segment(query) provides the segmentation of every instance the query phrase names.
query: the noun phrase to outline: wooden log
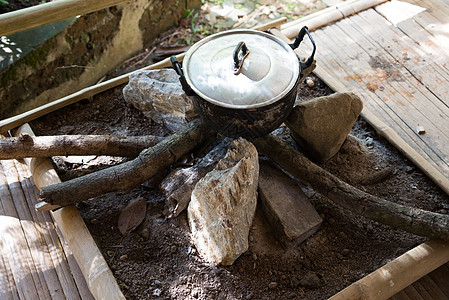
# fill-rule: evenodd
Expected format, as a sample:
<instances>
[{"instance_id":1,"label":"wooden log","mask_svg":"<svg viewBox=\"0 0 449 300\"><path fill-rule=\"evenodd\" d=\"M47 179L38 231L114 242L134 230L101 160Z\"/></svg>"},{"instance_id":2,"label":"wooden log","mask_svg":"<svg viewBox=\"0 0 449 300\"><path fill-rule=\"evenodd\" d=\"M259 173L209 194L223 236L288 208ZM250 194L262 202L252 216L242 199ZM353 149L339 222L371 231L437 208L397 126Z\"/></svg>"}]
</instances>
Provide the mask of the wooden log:
<instances>
[{"instance_id":1,"label":"wooden log","mask_svg":"<svg viewBox=\"0 0 449 300\"><path fill-rule=\"evenodd\" d=\"M414 248L356 282L352 284L330 298L330 300L361 299L387 299L411 284L420 278L449 261L449 243L435 240L431 240ZM437 298L427 298L431 300Z\"/></svg>"},{"instance_id":2,"label":"wooden log","mask_svg":"<svg viewBox=\"0 0 449 300\"><path fill-rule=\"evenodd\" d=\"M61 234L61 238L67 243L72 252L78 264L90 290L95 299L109 299L113 300L117 299L124 300L125 298L120 289L113 275L79 213L77 209L73 206L69 206L50 213ZM29 159L24 159L33 176L34 181L37 182L39 187L55 184L61 182L48 159L44 158L33 158ZM19 128L17 135L25 132L31 135L34 135L28 123Z\"/></svg>"},{"instance_id":3,"label":"wooden log","mask_svg":"<svg viewBox=\"0 0 449 300\"><path fill-rule=\"evenodd\" d=\"M48 203L63 206L68 205L110 192L120 190L129 190L149 179L162 170L177 161L181 157L191 151L197 146L201 145L206 139L214 134L212 130L198 119L190 123L177 133L167 138L155 146L142 151L137 158L131 161L92 173L64 182L42 188L40 196L41 200Z\"/></svg>"},{"instance_id":4,"label":"wooden log","mask_svg":"<svg viewBox=\"0 0 449 300\"><path fill-rule=\"evenodd\" d=\"M260 152L267 156L274 162L282 168L336 204L352 211L355 213L392 227L410 232L417 235L438 239L449 240L449 215L445 215L402 205L373 196L362 191L342 181L332 174L312 162L308 159L300 152L290 147L272 135L255 139L254 143Z\"/></svg>"},{"instance_id":5,"label":"wooden log","mask_svg":"<svg viewBox=\"0 0 449 300\"><path fill-rule=\"evenodd\" d=\"M323 221L301 188L296 182L270 163L266 161L260 161L259 166L260 170L259 175L259 193L263 211L275 232L276 236L283 246L287 248L298 245L316 232Z\"/></svg>"},{"instance_id":6,"label":"wooden log","mask_svg":"<svg viewBox=\"0 0 449 300\"><path fill-rule=\"evenodd\" d=\"M77 0L57 0L59 1L50 2L6 13L0 15L0 36L7 35L17 32L47 24L71 18L79 15L83 15L123 3L131 1L129 0L99 0L95 1Z\"/></svg>"},{"instance_id":7,"label":"wooden log","mask_svg":"<svg viewBox=\"0 0 449 300\"><path fill-rule=\"evenodd\" d=\"M44 136L32 137L26 134L19 137L13 137L0 139L0 159L16 159L30 157L46 157L57 156L80 155L103 155L116 156L135 157L144 149L153 146L162 140L162 137L152 136L133 136L123 137L107 135L72 135Z\"/></svg>"},{"instance_id":8,"label":"wooden log","mask_svg":"<svg viewBox=\"0 0 449 300\"><path fill-rule=\"evenodd\" d=\"M135 71L133 71L93 86L85 88L77 92L26 112L0 121L0 133L4 134L8 131L25 123L33 120L44 115L62 108L81 100L93 97L94 95L113 88L119 85L127 83L129 80L129 76ZM277 28L287 20L285 18L281 18L268 23L253 27L252 30L265 30L269 28ZM171 62L169 57L159 62L140 69L137 71L144 70L152 70L171 67ZM181 62L186 54L184 53L176 55L177 60Z\"/></svg>"},{"instance_id":9,"label":"wooden log","mask_svg":"<svg viewBox=\"0 0 449 300\"><path fill-rule=\"evenodd\" d=\"M167 196L166 205L166 215L170 218L178 216L189 204L192 192L194 189L197 182L215 167L219 160L223 158L232 139L223 139L218 145L196 164L188 168L177 169L171 173L164 179L160 185L161 190Z\"/></svg>"}]
</instances>

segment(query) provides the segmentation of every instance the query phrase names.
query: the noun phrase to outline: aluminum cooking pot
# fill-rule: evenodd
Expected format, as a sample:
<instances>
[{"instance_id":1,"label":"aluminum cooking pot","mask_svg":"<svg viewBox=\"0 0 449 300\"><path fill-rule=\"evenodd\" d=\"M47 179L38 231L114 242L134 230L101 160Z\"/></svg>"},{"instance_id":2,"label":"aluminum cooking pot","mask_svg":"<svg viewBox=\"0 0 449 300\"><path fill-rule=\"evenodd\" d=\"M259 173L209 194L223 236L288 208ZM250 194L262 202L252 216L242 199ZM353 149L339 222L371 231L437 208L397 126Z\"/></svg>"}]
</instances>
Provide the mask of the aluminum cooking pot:
<instances>
[{"instance_id":1,"label":"aluminum cooking pot","mask_svg":"<svg viewBox=\"0 0 449 300\"><path fill-rule=\"evenodd\" d=\"M181 66L175 57L171 57L171 62L179 77L183 89L187 95L192 97L194 106L203 121L221 134L231 137L242 137L251 139L265 135L277 128L286 120L294 105L297 95L300 80L303 76L303 70L307 68L313 63L316 46L306 27L302 27L294 43L289 45L280 39L268 33L248 29L238 30L230 30L212 35L198 42L188 50ZM305 62L301 62L293 50L297 48L303 39L306 33L314 46L311 55Z\"/></svg>"}]
</instances>

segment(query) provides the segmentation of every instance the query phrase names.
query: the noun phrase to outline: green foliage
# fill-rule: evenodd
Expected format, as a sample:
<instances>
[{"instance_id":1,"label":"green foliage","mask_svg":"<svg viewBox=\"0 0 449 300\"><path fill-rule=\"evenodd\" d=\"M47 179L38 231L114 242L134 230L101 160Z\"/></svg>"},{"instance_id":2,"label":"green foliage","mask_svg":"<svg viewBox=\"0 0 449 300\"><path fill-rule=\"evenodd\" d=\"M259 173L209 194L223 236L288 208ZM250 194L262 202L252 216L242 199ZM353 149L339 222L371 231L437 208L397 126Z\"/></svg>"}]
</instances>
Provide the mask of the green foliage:
<instances>
[{"instance_id":1,"label":"green foliage","mask_svg":"<svg viewBox=\"0 0 449 300\"><path fill-rule=\"evenodd\" d=\"M0 4L3 5L9 5L9 2L6 0L0 0Z\"/></svg>"}]
</instances>

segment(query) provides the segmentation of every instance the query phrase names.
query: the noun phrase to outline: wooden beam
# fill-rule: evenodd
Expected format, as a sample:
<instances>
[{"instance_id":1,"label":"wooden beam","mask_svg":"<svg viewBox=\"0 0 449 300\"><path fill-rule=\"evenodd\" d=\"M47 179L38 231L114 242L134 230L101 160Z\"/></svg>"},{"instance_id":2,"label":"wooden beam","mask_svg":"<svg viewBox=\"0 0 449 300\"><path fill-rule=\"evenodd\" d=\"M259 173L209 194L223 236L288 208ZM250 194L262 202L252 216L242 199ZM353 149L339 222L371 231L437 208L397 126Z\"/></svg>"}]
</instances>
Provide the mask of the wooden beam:
<instances>
[{"instance_id":1,"label":"wooden beam","mask_svg":"<svg viewBox=\"0 0 449 300\"><path fill-rule=\"evenodd\" d=\"M75 206L67 206L51 213L54 220L69 248L72 252L85 278L92 295L97 299L125 299L114 277L78 211ZM38 188L61 182L50 162L47 158L27 158L25 161ZM28 124L25 124L18 129L17 135L24 133L35 136Z\"/></svg>"},{"instance_id":2,"label":"wooden beam","mask_svg":"<svg viewBox=\"0 0 449 300\"><path fill-rule=\"evenodd\" d=\"M394 260L354 283L330 298L329 300L360 299L387 299L427 274L449 261L449 243L435 240L431 240L412 249Z\"/></svg>"},{"instance_id":3,"label":"wooden beam","mask_svg":"<svg viewBox=\"0 0 449 300\"><path fill-rule=\"evenodd\" d=\"M50 2L27 8L14 11L0 15L0 36L7 35L28 29L74 17L78 15L83 15L123 3L131 1L129 0L98 0L94 1L80 0L59 0L54 2Z\"/></svg>"}]
</instances>

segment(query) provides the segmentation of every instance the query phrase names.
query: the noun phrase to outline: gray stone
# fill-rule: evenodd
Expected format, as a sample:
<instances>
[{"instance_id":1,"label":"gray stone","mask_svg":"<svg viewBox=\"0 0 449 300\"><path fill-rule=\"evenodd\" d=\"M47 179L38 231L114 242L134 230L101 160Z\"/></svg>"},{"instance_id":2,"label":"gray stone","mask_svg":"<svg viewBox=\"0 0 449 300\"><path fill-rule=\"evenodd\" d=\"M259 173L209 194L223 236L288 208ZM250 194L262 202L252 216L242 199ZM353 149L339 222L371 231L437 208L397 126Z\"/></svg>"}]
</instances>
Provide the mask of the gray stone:
<instances>
[{"instance_id":1,"label":"gray stone","mask_svg":"<svg viewBox=\"0 0 449 300\"><path fill-rule=\"evenodd\" d=\"M262 209L266 217L273 229L278 239L285 247L289 247L297 245L302 242L316 232L322 223L322 219L298 184L284 173L266 161L260 161L259 186L259 191Z\"/></svg>"},{"instance_id":2,"label":"gray stone","mask_svg":"<svg viewBox=\"0 0 449 300\"><path fill-rule=\"evenodd\" d=\"M334 156L339 150L358 117L363 107L363 103L359 97L353 93L336 93L332 95L315 98L311 100L299 103L293 110L286 123L292 133L292 136L298 144L306 150L312 157L318 161L323 162Z\"/></svg>"},{"instance_id":3,"label":"gray stone","mask_svg":"<svg viewBox=\"0 0 449 300\"><path fill-rule=\"evenodd\" d=\"M130 80L123 90L125 100L141 111L150 119L160 124L164 124L168 129L174 132L177 131L189 121L197 116L192 103L188 96L186 96L179 82L179 77L173 69L162 69L160 70L136 71L130 75Z\"/></svg>"},{"instance_id":4,"label":"gray stone","mask_svg":"<svg viewBox=\"0 0 449 300\"><path fill-rule=\"evenodd\" d=\"M259 168L257 149L249 142L241 138L232 142L226 156L218 162L215 168L201 179L196 185L187 210L189 223L191 229L193 242L201 256L210 263L214 265L230 265L243 253L248 250L248 236L255 212L257 200L257 191Z\"/></svg>"}]
</instances>

